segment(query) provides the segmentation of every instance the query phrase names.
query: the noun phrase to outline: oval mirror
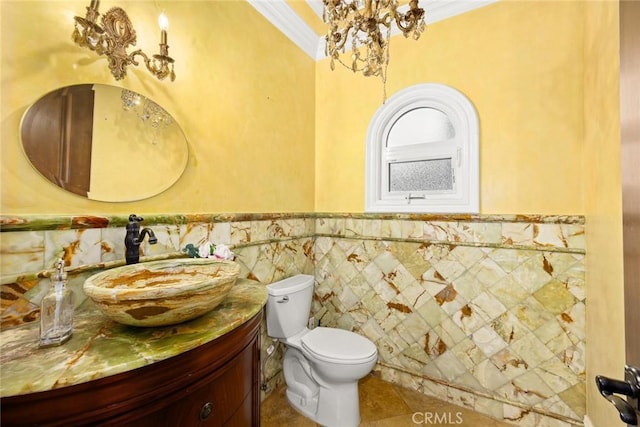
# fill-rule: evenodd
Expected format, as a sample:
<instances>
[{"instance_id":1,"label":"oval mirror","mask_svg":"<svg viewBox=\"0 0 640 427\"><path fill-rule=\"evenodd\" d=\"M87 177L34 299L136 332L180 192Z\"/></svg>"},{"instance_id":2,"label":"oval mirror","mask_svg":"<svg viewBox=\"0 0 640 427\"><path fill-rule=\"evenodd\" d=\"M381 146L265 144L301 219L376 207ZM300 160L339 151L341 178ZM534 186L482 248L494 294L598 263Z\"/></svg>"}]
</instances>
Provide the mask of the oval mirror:
<instances>
[{"instance_id":1,"label":"oval mirror","mask_svg":"<svg viewBox=\"0 0 640 427\"><path fill-rule=\"evenodd\" d=\"M26 110L21 123L21 135L23 150L33 166L50 181L61 188L95 201L120 202L140 200L159 194L174 184L182 174L188 161L188 145L184 134L172 116L156 103L141 95L126 89L102 84L82 84L60 88L43 96Z\"/></svg>"}]
</instances>

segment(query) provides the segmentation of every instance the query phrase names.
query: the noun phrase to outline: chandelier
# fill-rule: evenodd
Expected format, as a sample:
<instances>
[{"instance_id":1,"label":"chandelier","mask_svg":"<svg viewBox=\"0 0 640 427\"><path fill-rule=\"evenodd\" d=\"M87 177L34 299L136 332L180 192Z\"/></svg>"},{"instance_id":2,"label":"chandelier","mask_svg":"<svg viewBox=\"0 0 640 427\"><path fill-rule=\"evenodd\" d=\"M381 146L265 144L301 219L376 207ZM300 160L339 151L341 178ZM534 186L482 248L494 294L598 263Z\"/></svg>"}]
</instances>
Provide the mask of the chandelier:
<instances>
[{"instance_id":1,"label":"chandelier","mask_svg":"<svg viewBox=\"0 0 640 427\"><path fill-rule=\"evenodd\" d=\"M136 44L136 33L125 11L117 6L111 9L101 16L98 9L100 0L92 0L84 18L78 16L74 17L75 27L72 36L73 41L80 46L94 51L99 55L107 55L109 68L116 79L120 80L126 76L126 67L130 65L138 66L139 62L135 57L142 57L147 69L160 80L169 77L171 81L175 81L174 64L174 59L168 55L167 33L168 21L165 15L161 14L159 20L161 31L160 53L150 57L141 50L137 50L130 53L126 52L129 46ZM100 17L102 26L96 23Z\"/></svg>"},{"instance_id":2,"label":"chandelier","mask_svg":"<svg viewBox=\"0 0 640 427\"><path fill-rule=\"evenodd\" d=\"M391 27L394 22L406 38L411 35L414 40L418 40L426 27L424 19L424 10L418 7L418 0L410 0L408 10L404 13L399 12L397 0L323 0L324 6L323 20L330 26L325 37L326 45L325 53L330 59L330 67L335 70L335 60L355 72L361 72L366 76L379 76L386 84L386 73L389 60L389 44L391 33ZM344 63L340 56L345 53L346 49L352 49L351 63Z\"/></svg>"},{"instance_id":3,"label":"chandelier","mask_svg":"<svg viewBox=\"0 0 640 427\"><path fill-rule=\"evenodd\" d=\"M126 111L133 111L142 122L148 122L152 128L165 128L173 123L172 116L156 103L153 101L147 98L127 89L122 89L121 96L122 108Z\"/></svg>"}]
</instances>

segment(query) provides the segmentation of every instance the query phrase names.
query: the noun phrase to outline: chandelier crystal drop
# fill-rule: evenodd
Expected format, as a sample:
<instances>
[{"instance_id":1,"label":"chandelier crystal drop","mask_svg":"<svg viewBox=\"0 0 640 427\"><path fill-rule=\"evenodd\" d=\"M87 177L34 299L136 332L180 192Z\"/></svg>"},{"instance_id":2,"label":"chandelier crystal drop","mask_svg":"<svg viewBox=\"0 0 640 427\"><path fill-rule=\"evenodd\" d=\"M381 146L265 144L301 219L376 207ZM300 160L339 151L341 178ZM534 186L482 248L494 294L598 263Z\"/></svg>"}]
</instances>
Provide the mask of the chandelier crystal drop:
<instances>
[{"instance_id":1,"label":"chandelier crystal drop","mask_svg":"<svg viewBox=\"0 0 640 427\"><path fill-rule=\"evenodd\" d=\"M133 111L143 122L147 122L154 128L165 128L173 123L172 116L165 110L155 102L134 92L127 89L122 89L121 94L122 108L126 111Z\"/></svg>"},{"instance_id":2,"label":"chandelier crystal drop","mask_svg":"<svg viewBox=\"0 0 640 427\"><path fill-rule=\"evenodd\" d=\"M330 59L331 70L335 69L336 61L354 72L361 72L366 76L379 76L386 85L386 75L389 59L389 44L393 22L406 38L410 36L417 41L426 28L424 17L424 10L418 6L418 0L410 0L407 11L403 13L398 10L398 0L323 0L324 6L323 21L328 24L328 31L325 37L326 45L325 53ZM345 63L341 57L349 48L352 52L349 63Z\"/></svg>"}]
</instances>

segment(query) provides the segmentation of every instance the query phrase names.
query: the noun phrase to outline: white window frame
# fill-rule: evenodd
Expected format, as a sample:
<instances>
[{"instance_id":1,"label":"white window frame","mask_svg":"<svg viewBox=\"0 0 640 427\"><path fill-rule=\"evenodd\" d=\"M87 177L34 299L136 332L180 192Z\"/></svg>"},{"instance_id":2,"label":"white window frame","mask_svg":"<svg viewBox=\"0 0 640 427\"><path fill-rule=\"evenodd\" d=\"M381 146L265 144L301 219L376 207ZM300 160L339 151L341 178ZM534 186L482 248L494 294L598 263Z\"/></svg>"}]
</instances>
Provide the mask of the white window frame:
<instances>
[{"instance_id":1,"label":"white window frame","mask_svg":"<svg viewBox=\"0 0 640 427\"><path fill-rule=\"evenodd\" d=\"M477 112L469 99L456 89L442 84L426 83L409 87L393 95L375 113L369 126L366 143L365 212L465 213L479 213L479 128ZM389 164L396 161L404 161L437 159L452 157L453 172L455 179L453 191L439 192L423 192L389 191ZM387 148L387 138L391 129L397 120L408 112L417 108L432 108L443 112L451 122L455 131L455 137L449 140L409 145L393 148Z\"/></svg>"}]
</instances>

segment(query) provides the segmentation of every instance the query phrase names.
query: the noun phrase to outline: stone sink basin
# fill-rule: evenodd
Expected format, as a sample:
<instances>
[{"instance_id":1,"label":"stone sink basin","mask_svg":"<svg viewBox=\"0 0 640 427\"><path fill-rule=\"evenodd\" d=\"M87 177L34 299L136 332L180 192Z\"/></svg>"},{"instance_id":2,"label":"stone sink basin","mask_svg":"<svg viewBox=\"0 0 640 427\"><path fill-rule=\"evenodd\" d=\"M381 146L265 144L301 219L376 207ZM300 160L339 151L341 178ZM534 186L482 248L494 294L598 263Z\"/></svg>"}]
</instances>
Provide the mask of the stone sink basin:
<instances>
[{"instance_id":1,"label":"stone sink basin","mask_svg":"<svg viewBox=\"0 0 640 427\"><path fill-rule=\"evenodd\" d=\"M101 311L115 321L128 325L149 327L177 324L200 316L210 311L223 301L233 286L239 273L239 265L232 261L197 258L185 258L154 261L128 265L103 271L88 278L83 285L85 294L92 299Z\"/></svg>"}]
</instances>

